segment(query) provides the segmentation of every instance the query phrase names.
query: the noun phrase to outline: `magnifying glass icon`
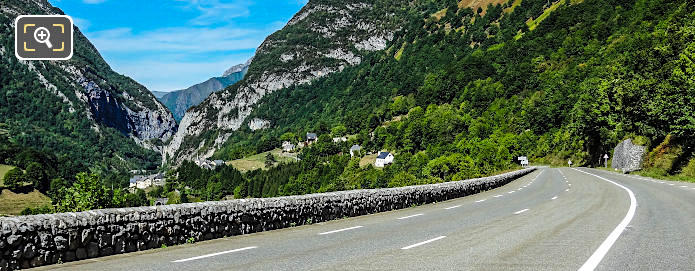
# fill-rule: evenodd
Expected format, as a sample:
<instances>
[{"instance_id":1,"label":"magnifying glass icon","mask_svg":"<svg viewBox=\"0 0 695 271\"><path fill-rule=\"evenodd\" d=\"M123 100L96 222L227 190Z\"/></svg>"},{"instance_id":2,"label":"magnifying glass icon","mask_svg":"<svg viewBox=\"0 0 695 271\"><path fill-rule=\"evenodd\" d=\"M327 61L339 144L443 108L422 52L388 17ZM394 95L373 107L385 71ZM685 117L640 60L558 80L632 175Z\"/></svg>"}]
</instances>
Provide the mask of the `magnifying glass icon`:
<instances>
[{"instance_id":1,"label":"magnifying glass icon","mask_svg":"<svg viewBox=\"0 0 695 271\"><path fill-rule=\"evenodd\" d=\"M34 36L35 40L39 43L44 43L46 44L48 48L52 48L52 44L50 42L50 32L47 28L43 27L38 27L34 32Z\"/></svg>"}]
</instances>

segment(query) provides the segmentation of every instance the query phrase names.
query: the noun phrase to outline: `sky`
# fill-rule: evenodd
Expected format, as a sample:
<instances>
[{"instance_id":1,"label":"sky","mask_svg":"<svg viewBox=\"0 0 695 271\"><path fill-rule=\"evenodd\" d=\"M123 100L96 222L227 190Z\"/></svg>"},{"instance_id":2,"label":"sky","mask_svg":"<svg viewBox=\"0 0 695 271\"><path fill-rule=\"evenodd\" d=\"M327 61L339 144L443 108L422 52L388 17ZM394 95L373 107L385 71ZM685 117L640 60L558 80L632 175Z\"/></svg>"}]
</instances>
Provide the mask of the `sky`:
<instances>
[{"instance_id":1,"label":"sky","mask_svg":"<svg viewBox=\"0 0 695 271\"><path fill-rule=\"evenodd\" d=\"M115 71L129 76L154 91L171 91L185 88L222 74L225 70L234 65L242 63L254 55L255 50L267 36L280 29L306 4L307 0L127 0L48 0L51 4L63 10L95 46Z\"/></svg>"}]
</instances>

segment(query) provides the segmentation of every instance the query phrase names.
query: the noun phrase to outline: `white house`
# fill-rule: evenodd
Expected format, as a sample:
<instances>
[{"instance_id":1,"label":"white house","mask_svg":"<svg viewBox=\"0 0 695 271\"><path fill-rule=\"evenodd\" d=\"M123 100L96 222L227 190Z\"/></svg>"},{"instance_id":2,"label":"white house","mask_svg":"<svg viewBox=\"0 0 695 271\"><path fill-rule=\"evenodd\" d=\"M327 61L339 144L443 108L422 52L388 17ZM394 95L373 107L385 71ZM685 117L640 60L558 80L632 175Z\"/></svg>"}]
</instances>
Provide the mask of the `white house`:
<instances>
[{"instance_id":1,"label":"white house","mask_svg":"<svg viewBox=\"0 0 695 271\"><path fill-rule=\"evenodd\" d=\"M346 142L347 141L347 137L335 137L332 139L334 143L342 142Z\"/></svg>"},{"instance_id":2,"label":"white house","mask_svg":"<svg viewBox=\"0 0 695 271\"><path fill-rule=\"evenodd\" d=\"M152 179L146 178L143 179L137 182L136 187L139 189L145 189L151 186L152 186Z\"/></svg>"},{"instance_id":3,"label":"white house","mask_svg":"<svg viewBox=\"0 0 695 271\"><path fill-rule=\"evenodd\" d=\"M357 155L359 156L361 150L361 146L357 145L352 145L350 149L350 153L351 157L353 157Z\"/></svg>"},{"instance_id":4,"label":"white house","mask_svg":"<svg viewBox=\"0 0 695 271\"><path fill-rule=\"evenodd\" d=\"M388 152L379 152L374 164L377 167L384 167L385 165L393 163L394 158L393 154L392 154Z\"/></svg>"},{"instance_id":5,"label":"white house","mask_svg":"<svg viewBox=\"0 0 695 271\"><path fill-rule=\"evenodd\" d=\"M214 160L213 162L217 168L218 167L223 165L226 163L222 160Z\"/></svg>"},{"instance_id":6,"label":"white house","mask_svg":"<svg viewBox=\"0 0 695 271\"><path fill-rule=\"evenodd\" d=\"M296 146L290 142L288 141L284 141L282 144L282 150L285 152L290 152L295 150Z\"/></svg>"},{"instance_id":7,"label":"white house","mask_svg":"<svg viewBox=\"0 0 695 271\"><path fill-rule=\"evenodd\" d=\"M210 170L214 170L216 167L221 166L225 163L224 162L223 160L218 160L212 161L205 159L197 159L199 160L195 160L195 164L202 168Z\"/></svg>"},{"instance_id":8,"label":"white house","mask_svg":"<svg viewBox=\"0 0 695 271\"><path fill-rule=\"evenodd\" d=\"M152 186L164 186L166 182L163 173L157 173L159 174L147 175L149 176L137 175L130 179L129 187L132 188L145 189Z\"/></svg>"}]
</instances>

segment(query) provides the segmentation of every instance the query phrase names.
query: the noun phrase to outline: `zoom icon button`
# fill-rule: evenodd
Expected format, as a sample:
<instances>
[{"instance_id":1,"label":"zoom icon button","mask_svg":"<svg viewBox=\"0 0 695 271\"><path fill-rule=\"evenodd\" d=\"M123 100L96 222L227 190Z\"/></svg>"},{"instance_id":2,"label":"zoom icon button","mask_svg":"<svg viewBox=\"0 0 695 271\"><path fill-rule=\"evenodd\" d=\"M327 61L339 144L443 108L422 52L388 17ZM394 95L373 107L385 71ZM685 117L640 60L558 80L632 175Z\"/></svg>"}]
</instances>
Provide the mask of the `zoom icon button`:
<instances>
[{"instance_id":1,"label":"zoom icon button","mask_svg":"<svg viewBox=\"0 0 695 271\"><path fill-rule=\"evenodd\" d=\"M25 60L67 60L71 58L73 54L73 21L69 16L59 15L21 15L15 21L15 54L18 59Z\"/></svg>"}]
</instances>

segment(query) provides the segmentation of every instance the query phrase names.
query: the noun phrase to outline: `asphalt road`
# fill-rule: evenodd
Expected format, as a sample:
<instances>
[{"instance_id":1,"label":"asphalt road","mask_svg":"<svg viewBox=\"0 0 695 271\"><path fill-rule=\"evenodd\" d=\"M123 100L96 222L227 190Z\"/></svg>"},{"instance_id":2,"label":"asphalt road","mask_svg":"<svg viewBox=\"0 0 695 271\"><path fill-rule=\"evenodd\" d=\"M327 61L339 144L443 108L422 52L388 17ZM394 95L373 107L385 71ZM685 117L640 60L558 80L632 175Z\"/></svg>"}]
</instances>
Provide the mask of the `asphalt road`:
<instances>
[{"instance_id":1,"label":"asphalt road","mask_svg":"<svg viewBox=\"0 0 695 271\"><path fill-rule=\"evenodd\" d=\"M38 269L79 270L580 270L695 270L695 184L662 181L589 169L545 168L536 171L500 188L463 198L406 209L310 225L191 244L43 267Z\"/></svg>"}]
</instances>

